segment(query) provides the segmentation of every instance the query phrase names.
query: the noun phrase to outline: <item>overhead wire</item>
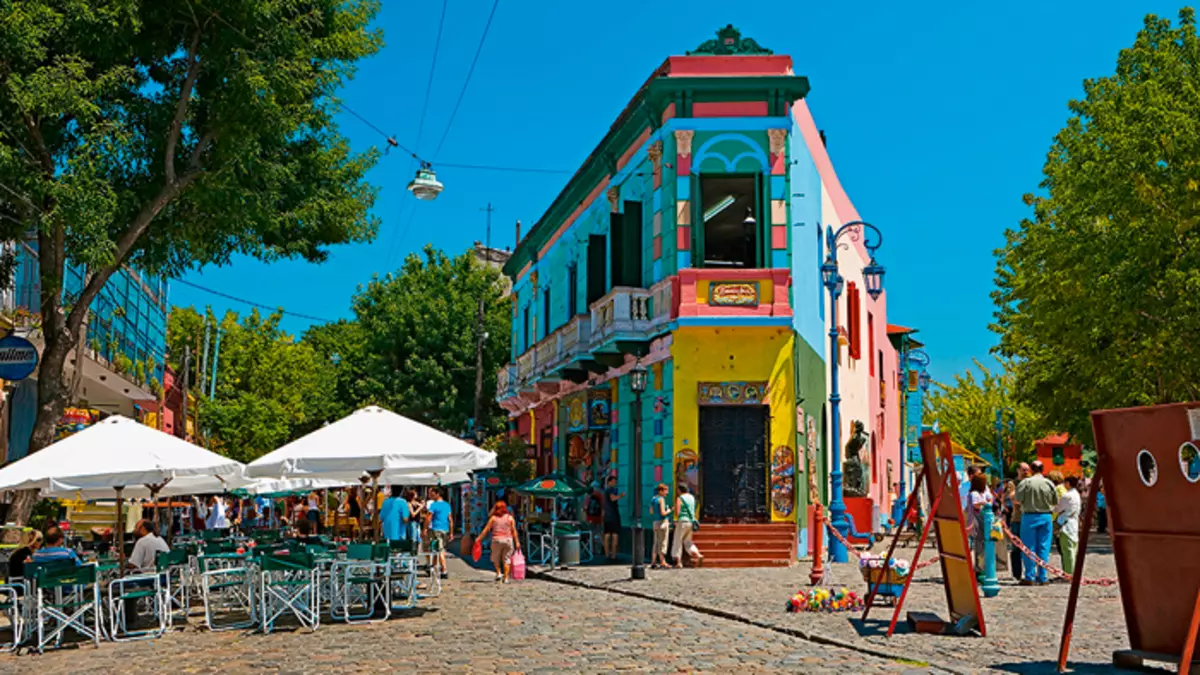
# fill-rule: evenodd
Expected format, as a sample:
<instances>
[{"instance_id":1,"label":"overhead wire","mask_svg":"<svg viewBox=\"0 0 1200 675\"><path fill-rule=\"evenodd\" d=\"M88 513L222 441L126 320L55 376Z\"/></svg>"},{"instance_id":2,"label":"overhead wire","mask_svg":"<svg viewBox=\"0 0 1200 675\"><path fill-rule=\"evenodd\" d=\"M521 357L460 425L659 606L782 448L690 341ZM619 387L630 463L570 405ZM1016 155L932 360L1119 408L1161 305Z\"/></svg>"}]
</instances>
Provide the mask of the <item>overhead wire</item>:
<instances>
[{"instance_id":1,"label":"overhead wire","mask_svg":"<svg viewBox=\"0 0 1200 675\"><path fill-rule=\"evenodd\" d=\"M499 4L499 0L495 0L470 67L467 76L451 114L445 130L433 154L433 158L436 159L446 140L462 103L483 49L487 37Z\"/></svg>"},{"instance_id":2,"label":"overhead wire","mask_svg":"<svg viewBox=\"0 0 1200 675\"><path fill-rule=\"evenodd\" d=\"M202 286L192 282L176 278L173 282L229 300L272 312L276 312L297 318L324 323L334 323L334 320L291 311L278 306L272 306L232 295L224 292Z\"/></svg>"}]
</instances>

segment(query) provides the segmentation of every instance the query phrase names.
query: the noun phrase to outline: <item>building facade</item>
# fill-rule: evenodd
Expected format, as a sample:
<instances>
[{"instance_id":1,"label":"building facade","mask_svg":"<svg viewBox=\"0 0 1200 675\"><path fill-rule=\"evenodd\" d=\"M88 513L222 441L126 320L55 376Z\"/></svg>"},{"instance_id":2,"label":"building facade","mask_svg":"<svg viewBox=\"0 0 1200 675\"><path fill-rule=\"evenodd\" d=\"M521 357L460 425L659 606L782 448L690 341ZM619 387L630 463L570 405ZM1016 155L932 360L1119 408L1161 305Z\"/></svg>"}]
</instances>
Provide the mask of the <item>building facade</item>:
<instances>
[{"instance_id":1,"label":"building facade","mask_svg":"<svg viewBox=\"0 0 1200 675\"><path fill-rule=\"evenodd\" d=\"M120 414L139 420L146 406L153 403L164 379L166 343L167 284L164 279L150 277L130 268L123 268L114 274L92 303L89 314L80 384L71 405L103 414ZM36 239L14 243L17 262L10 290L0 300L0 310L15 333L32 341L40 352L43 346L39 326L41 288ZM3 416L7 425L4 456L8 462L26 455L36 413L38 372L29 377L6 385ZM82 291L85 281L83 267L70 265L65 269L64 296L67 302ZM64 378L71 383L78 360L73 353L68 359Z\"/></svg>"},{"instance_id":2,"label":"building facade","mask_svg":"<svg viewBox=\"0 0 1200 675\"><path fill-rule=\"evenodd\" d=\"M793 74L791 57L776 55L729 27L688 55L668 58L637 92L600 143L543 216L517 246L504 270L513 281L513 359L499 374L498 401L511 415L513 432L527 438L539 472L568 471L587 482L615 474L620 489L632 495L632 464L640 456L643 501L648 504L655 483L686 484L699 498L702 521L794 524L803 547L810 498L828 499L828 363L841 368L843 439L860 423L870 440L858 454L868 482L862 488L870 522L855 521L859 530L874 529L893 499L884 467L900 463L897 353L887 339L886 293L875 300L865 293L861 271L868 257L859 235L842 237L839 264L846 281L839 326L833 328L820 272L827 230L859 218L837 178L806 101L808 79ZM649 369L648 386L640 397L630 390L629 371L638 363ZM633 521L632 498L620 503L624 523ZM834 355L828 335L831 327L843 336ZM634 449L635 419L641 417L641 445Z\"/></svg>"}]
</instances>

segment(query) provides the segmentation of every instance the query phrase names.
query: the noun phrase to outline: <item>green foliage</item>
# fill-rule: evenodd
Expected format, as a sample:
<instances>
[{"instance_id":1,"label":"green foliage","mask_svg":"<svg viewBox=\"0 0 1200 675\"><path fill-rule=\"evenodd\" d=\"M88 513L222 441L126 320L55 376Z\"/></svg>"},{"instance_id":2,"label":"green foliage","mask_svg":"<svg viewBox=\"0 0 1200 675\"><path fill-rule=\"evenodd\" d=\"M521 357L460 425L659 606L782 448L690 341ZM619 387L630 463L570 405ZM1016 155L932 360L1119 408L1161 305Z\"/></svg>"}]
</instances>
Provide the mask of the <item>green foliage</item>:
<instances>
[{"instance_id":1,"label":"green foliage","mask_svg":"<svg viewBox=\"0 0 1200 675\"><path fill-rule=\"evenodd\" d=\"M1132 47L1120 51L1114 75L1085 81L1085 99L1070 101L1071 117L1055 139L1044 167L1043 196L1026 195L1034 215L1008 234L1006 246L998 252L995 330L1001 337L998 353L1015 358L1018 397L1043 411L1055 425L1087 443L1091 438L1089 410L1200 399L1200 215L1200 47L1193 9L1183 9L1177 26L1150 14Z\"/></svg>"},{"instance_id":2,"label":"green foliage","mask_svg":"<svg viewBox=\"0 0 1200 675\"><path fill-rule=\"evenodd\" d=\"M954 376L953 385L936 382L925 399L924 418L930 422L936 421L941 431L949 432L956 442L988 459L994 458L996 443L996 411L1007 408L1015 410L1015 427L1009 432L1009 424L1012 414L1006 412L1004 419L1004 449L1007 474L1015 463L1029 460L1034 453L1033 443L1052 430L1035 410L1013 398L1014 376L1003 363L1000 372L994 372L976 360L979 378L971 368Z\"/></svg>"},{"instance_id":3,"label":"green foliage","mask_svg":"<svg viewBox=\"0 0 1200 675\"><path fill-rule=\"evenodd\" d=\"M333 402L332 417L341 418L366 405L379 403L379 386L372 376L370 369L371 360L367 358L365 334L357 321L342 320L334 323L313 326L303 335L303 342L311 347L323 361L330 364L333 374Z\"/></svg>"},{"instance_id":4,"label":"green foliage","mask_svg":"<svg viewBox=\"0 0 1200 675\"><path fill-rule=\"evenodd\" d=\"M127 355L122 352L117 352L112 361L112 366L118 374L132 374L133 366L133 362Z\"/></svg>"},{"instance_id":5,"label":"green foliage","mask_svg":"<svg viewBox=\"0 0 1200 675\"><path fill-rule=\"evenodd\" d=\"M484 448L497 454L497 473L506 479L515 483L522 484L533 478L533 464L525 458L525 454L527 443L524 439L506 434L499 434L486 439L483 444Z\"/></svg>"},{"instance_id":6,"label":"green foliage","mask_svg":"<svg viewBox=\"0 0 1200 675\"><path fill-rule=\"evenodd\" d=\"M215 396L211 399L198 398L200 424L215 450L240 461L248 462L316 428L329 419L333 410L333 367L306 343L297 341L279 329L280 312L264 318L254 311L243 318L229 311L220 322L221 337ZM172 310L168 336L172 359L183 353L183 345L195 345L197 337L203 335L204 317L193 309L176 307Z\"/></svg>"},{"instance_id":7,"label":"green foliage","mask_svg":"<svg viewBox=\"0 0 1200 675\"><path fill-rule=\"evenodd\" d=\"M0 5L0 241L37 233L45 343L38 387L38 411L30 451L46 446L68 397L60 374L93 300L119 267L130 264L152 275L175 276L205 264L225 264L236 254L264 259L297 258L324 261L330 245L370 240L378 223L370 213L377 191L364 181L378 153L355 154L335 126L336 92L354 72L356 62L381 48L382 34L372 25L380 0L13 0ZM63 298L65 265L82 264L89 273L78 298ZM12 257L0 257L0 278L7 279Z\"/></svg>"},{"instance_id":8,"label":"green foliage","mask_svg":"<svg viewBox=\"0 0 1200 675\"><path fill-rule=\"evenodd\" d=\"M453 434L462 432L474 414L476 359L476 324L479 299L484 297L486 338L483 363L483 429L489 434L503 429L504 416L495 404L496 372L509 359L510 303L506 300L499 272L480 263L470 251L453 258L428 246L421 256L410 254L398 273L374 279L353 298L357 329L344 329L348 346L339 368L349 368L348 375L354 379L349 393L356 406L374 403Z\"/></svg>"}]
</instances>

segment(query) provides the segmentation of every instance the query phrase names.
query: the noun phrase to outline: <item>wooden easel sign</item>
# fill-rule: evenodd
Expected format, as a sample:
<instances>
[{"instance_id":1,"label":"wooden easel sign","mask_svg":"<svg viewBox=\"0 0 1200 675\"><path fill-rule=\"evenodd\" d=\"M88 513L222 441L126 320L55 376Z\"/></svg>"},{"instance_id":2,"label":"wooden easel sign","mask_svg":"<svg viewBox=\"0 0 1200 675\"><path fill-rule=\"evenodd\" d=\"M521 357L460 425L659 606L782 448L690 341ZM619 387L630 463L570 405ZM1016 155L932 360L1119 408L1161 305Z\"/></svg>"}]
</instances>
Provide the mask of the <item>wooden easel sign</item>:
<instances>
[{"instance_id":1,"label":"wooden easel sign","mask_svg":"<svg viewBox=\"0 0 1200 675\"><path fill-rule=\"evenodd\" d=\"M1131 650L1113 654L1116 666L1137 667L1145 660L1178 663L1181 675L1196 664L1195 646L1200 632L1200 402L1136 408L1098 411L1091 414L1098 459L1097 472L1089 491L1081 529L1081 540L1068 601L1058 662L1060 672L1066 669L1074 618L1085 561L1089 534L1100 489L1105 494L1121 598Z\"/></svg>"},{"instance_id":2,"label":"wooden easel sign","mask_svg":"<svg viewBox=\"0 0 1200 675\"><path fill-rule=\"evenodd\" d=\"M930 505L930 514L923 527L904 588L896 605L887 635L893 634L912 580L916 573L921 554L935 524L942 576L952 626L956 634L965 634L973 629L986 637L986 629L963 515L949 432L920 437L920 448L923 467L909 499L905 517L906 521L917 507L916 497L924 482ZM900 533L899 528L888 552L885 569L892 556ZM867 602L868 610L875 593L873 588Z\"/></svg>"}]
</instances>

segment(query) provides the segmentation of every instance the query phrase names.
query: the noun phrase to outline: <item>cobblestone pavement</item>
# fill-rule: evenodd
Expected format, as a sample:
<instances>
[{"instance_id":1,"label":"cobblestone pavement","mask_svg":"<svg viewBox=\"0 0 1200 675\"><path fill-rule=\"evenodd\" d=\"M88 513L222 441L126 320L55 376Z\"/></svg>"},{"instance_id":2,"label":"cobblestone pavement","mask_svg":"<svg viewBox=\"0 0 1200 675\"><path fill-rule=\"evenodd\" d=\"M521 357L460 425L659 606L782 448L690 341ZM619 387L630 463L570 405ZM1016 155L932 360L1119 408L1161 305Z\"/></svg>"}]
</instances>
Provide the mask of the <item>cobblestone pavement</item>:
<instances>
[{"instance_id":1,"label":"cobblestone pavement","mask_svg":"<svg viewBox=\"0 0 1200 675\"><path fill-rule=\"evenodd\" d=\"M620 670L638 672L926 672L917 666L816 643L745 624L654 602L533 579L501 587L493 582L490 573L473 570L452 559L452 575L440 598L425 600L419 610L384 623L365 625L322 625L317 632L277 632L268 636L236 632L212 633L189 627L158 640L84 647L38 655L0 656L0 673L34 673L44 675L87 673L430 673L606 673Z\"/></svg>"},{"instance_id":2,"label":"cobblestone pavement","mask_svg":"<svg viewBox=\"0 0 1200 675\"><path fill-rule=\"evenodd\" d=\"M809 562L786 568L648 570L647 582L629 582L628 567L586 567L549 573L557 579L619 591L632 592L734 615L762 625L794 631L807 637L903 657L962 672L993 670L1023 673L1054 673L1069 584L1061 582L1042 587L1019 587L1007 572L998 572L1002 589L997 597L982 600L988 638L963 638L917 634L909 631L904 619L909 610L930 611L946 619L948 612L938 564L920 571L912 584L895 634L889 639L885 635L893 610L884 606L873 609L866 624L859 621L860 613L813 614L785 612L785 602L798 590L808 586ZM1111 652L1129 648L1118 587L1084 586L1076 618L1070 664L1076 672L1112 671ZM1086 561L1085 578L1116 577L1114 559L1106 541L1091 548ZM826 586L846 587L864 596L867 590L856 564L833 565ZM915 547L897 549L897 557L912 559ZM1051 562L1059 564L1057 553Z\"/></svg>"}]
</instances>

